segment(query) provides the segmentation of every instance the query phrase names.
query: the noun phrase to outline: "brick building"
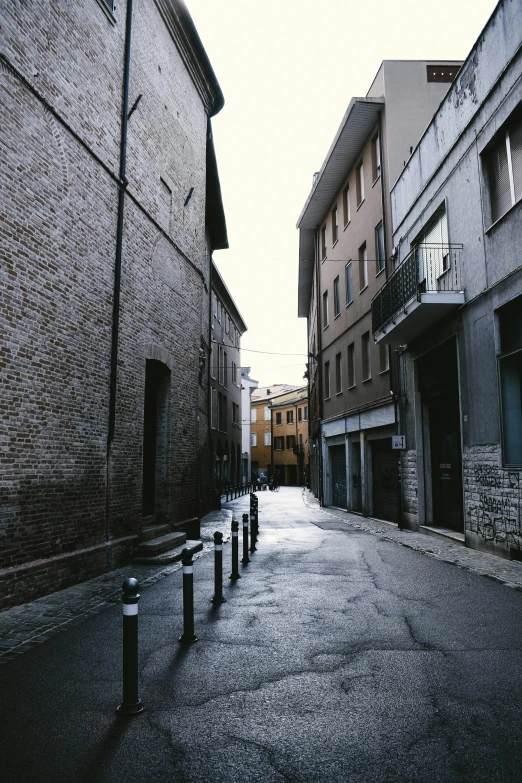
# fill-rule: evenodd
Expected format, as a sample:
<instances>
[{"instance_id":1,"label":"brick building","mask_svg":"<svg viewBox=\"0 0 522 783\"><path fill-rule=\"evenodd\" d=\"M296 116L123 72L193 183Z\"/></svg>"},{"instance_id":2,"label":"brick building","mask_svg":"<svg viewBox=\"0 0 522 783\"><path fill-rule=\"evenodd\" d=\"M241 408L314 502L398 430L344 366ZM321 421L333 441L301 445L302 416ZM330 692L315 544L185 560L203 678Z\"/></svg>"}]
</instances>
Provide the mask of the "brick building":
<instances>
[{"instance_id":1,"label":"brick building","mask_svg":"<svg viewBox=\"0 0 522 783\"><path fill-rule=\"evenodd\" d=\"M4 261L0 270L0 309L1 423L0 607L13 604L105 571L129 557L142 524L161 517L177 525L209 508L211 475L208 420L209 309L211 252L228 245L209 119L223 107L223 96L189 14L178 0L127 0L114 9L110 0L78 0L73 4L40 2L3 4L0 32L0 230Z\"/></svg>"}]
</instances>

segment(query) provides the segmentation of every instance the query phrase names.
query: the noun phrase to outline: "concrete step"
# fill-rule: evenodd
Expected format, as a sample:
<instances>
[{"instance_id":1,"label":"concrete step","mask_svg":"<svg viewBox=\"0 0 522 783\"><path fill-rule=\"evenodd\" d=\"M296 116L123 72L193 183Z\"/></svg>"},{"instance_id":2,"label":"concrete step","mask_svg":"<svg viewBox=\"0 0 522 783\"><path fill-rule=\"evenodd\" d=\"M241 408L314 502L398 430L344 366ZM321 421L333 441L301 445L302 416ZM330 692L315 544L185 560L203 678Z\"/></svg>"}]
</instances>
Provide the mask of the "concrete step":
<instances>
[{"instance_id":1,"label":"concrete step","mask_svg":"<svg viewBox=\"0 0 522 783\"><path fill-rule=\"evenodd\" d=\"M133 559L133 562L138 564L159 565L164 565L173 563L181 560L183 551L186 547L192 553L199 551L203 548L203 542L200 540L189 540L184 543L160 554L148 556L137 552Z\"/></svg>"},{"instance_id":2,"label":"concrete step","mask_svg":"<svg viewBox=\"0 0 522 783\"><path fill-rule=\"evenodd\" d=\"M174 532L140 542L136 548L136 555L155 556L181 545L185 543L186 539L186 533L182 532Z\"/></svg>"},{"instance_id":3,"label":"concrete step","mask_svg":"<svg viewBox=\"0 0 522 783\"><path fill-rule=\"evenodd\" d=\"M140 535L140 541L147 541L167 534L171 531L168 524L150 524L142 527Z\"/></svg>"}]
</instances>

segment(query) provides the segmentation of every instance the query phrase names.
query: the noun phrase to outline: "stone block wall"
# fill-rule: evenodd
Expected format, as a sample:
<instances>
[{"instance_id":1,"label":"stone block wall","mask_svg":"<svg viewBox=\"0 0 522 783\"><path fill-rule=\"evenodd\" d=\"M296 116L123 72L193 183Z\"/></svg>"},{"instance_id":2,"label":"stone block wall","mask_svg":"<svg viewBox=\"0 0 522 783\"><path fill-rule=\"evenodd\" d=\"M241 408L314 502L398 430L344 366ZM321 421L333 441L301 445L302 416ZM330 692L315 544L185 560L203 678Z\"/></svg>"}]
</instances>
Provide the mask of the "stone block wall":
<instances>
[{"instance_id":1,"label":"stone block wall","mask_svg":"<svg viewBox=\"0 0 522 783\"><path fill-rule=\"evenodd\" d=\"M402 486L403 500L403 513L407 524L418 523L418 493L417 470L417 459L415 450L406 450L401 453Z\"/></svg>"}]
</instances>

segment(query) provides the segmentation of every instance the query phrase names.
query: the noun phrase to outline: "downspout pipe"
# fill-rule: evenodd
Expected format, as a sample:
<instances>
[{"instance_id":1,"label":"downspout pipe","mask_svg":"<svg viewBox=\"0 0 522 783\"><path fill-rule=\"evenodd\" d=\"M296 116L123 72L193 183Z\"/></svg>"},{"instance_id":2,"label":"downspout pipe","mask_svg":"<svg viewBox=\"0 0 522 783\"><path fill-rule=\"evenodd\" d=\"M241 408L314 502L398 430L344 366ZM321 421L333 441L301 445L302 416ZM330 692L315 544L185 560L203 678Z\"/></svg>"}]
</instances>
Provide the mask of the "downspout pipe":
<instances>
[{"instance_id":1,"label":"downspout pipe","mask_svg":"<svg viewBox=\"0 0 522 783\"><path fill-rule=\"evenodd\" d=\"M321 294L320 279L319 238L319 228L315 233L315 247L316 265L315 263L317 300L316 313L317 336L318 370L318 393L319 433L318 444L319 476L319 501L321 506L324 506L324 487L323 464L322 439L323 400L322 395L322 346L321 323Z\"/></svg>"},{"instance_id":2,"label":"downspout pipe","mask_svg":"<svg viewBox=\"0 0 522 783\"><path fill-rule=\"evenodd\" d=\"M212 266L213 264L212 255L210 252L209 263L209 280L208 284L209 288L208 293L209 302L208 313L208 346L209 354L207 372L208 408L207 422L208 426L209 460L211 503L212 510L216 504L219 509L221 506L221 498L215 497L214 460L214 451L212 439L212 427L211 423L212 409L211 363L212 359L212 321L213 317L212 306L212 287L213 283L212 278Z\"/></svg>"},{"instance_id":3,"label":"downspout pipe","mask_svg":"<svg viewBox=\"0 0 522 783\"><path fill-rule=\"evenodd\" d=\"M109 418L107 452L109 458L115 431L117 372L119 329L121 277L123 237L125 194L128 183L126 176L127 150L127 141L131 48L131 39L133 0L127 0L124 63L122 108L119 181L118 186L118 207L113 302L112 332L110 378Z\"/></svg>"}]
</instances>

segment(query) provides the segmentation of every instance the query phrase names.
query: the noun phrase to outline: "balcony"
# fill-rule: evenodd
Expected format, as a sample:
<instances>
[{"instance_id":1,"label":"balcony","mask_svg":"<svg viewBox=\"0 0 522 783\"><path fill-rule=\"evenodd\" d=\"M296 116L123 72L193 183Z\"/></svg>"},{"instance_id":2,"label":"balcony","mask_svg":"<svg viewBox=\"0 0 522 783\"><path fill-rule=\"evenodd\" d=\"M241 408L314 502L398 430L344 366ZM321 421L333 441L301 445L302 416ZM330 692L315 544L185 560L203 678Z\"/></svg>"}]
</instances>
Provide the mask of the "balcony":
<instances>
[{"instance_id":1,"label":"balcony","mask_svg":"<svg viewBox=\"0 0 522 783\"><path fill-rule=\"evenodd\" d=\"M399 265L372 300L372 330L376 342L406 344L465 302L465 296L462 283L460 258L463 245L435 244L423 244L415 247Z\"/></svg>"}]
</instances>

